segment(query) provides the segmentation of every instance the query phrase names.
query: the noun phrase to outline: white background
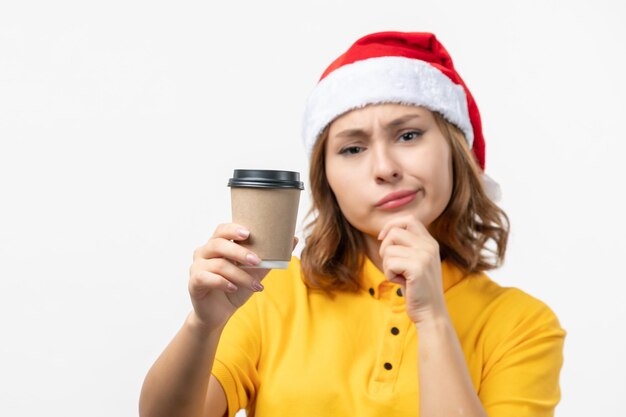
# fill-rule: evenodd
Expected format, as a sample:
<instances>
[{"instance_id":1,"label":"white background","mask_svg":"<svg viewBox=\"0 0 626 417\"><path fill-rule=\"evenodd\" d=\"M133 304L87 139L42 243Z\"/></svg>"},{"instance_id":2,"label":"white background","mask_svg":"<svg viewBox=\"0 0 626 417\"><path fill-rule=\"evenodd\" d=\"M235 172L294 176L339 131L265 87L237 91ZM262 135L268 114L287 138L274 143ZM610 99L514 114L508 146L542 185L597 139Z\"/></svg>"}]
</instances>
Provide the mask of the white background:
<instances>
[{"instance_id":1,"label":"white background","mask_svg":"<svg viewBox=\"0 0 626 417\"><path fill-rule=\"evenodd\" d=\"M562 376L563 397L557 416L622 416L620 403L626 393L624 271L625 243L624 162L625 81L623 3L615 1L372 1L368 0L278 1L6 1L0 7L0 416L135 416L141 383L149 367L180 326L189 310L187 275L193 249L206 241L217 224L230 220L228 179L234 168L265 168L298 170L307 182L307 161L299 137L303 102L327 65L361 35L380 30L433 31L445 45L481 108L487 147L487 172L502 184L502 205L511 218L512 230L506 266L490 275L502 285L519 287L550 305L568 332ZM305 214L310 200L304 193L300 213Z\"/></svg>"}]
</instances>

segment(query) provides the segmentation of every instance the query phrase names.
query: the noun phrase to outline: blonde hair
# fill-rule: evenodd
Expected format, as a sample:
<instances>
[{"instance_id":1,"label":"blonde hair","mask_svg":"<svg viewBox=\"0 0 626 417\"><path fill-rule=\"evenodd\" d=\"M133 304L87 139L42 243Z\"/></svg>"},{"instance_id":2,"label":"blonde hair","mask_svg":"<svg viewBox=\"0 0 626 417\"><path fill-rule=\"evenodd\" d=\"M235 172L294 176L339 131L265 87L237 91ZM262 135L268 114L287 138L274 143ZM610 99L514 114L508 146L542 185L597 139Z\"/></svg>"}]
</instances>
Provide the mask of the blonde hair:
<instances>
[{"instance_id":1,"label":"blonde hair","mask_svg":"<svg viewBox=\"0 0 626 417\"><path fill-rule=\"evenodd\" d=\"M481 178L482 172L460 129L447 121L439 113L433 112L437 125L451 148L453 175L453 188L450 200L443 212L429 227L429 231L439 244L441 260L447 259L468 274L498 268L504 260L509 232L509 216L486 195ZM356 291L359 287L359 276L364 261L365 245L362 233L349 224L343 215L327 180L325 170L325 151L328 138L328 127L319 137L312 152L309 177L313 205L306 217L313 217L304 229L307 233L306 244L301 256L301 262L304 280L309 287L330 291Z\"/></svg>"}]
</instances>

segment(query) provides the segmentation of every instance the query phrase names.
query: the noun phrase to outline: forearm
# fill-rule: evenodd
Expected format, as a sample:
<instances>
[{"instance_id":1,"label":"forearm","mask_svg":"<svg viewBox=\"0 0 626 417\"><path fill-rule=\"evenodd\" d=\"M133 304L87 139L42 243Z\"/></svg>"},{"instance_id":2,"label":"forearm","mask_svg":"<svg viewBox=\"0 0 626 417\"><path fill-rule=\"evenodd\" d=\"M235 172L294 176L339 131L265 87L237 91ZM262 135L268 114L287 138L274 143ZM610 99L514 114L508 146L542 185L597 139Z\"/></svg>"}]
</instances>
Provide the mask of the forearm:
<instances>
[{"instance_id":1,"label":"forearm","mask_svg":"<svg viewBox=\"0 0 626 417\"><path fill-rule=\"evenodd\" d=\"M454 416L473 417L488 417L473 387L461 347L453 326L449 318L444 317L424 322L417 325L418 339L418 368L420 399L420 417L450 417Z\"/></svg>"},{"instance_id":2,"label":"forearm","mask_svg":"<svg viewBox=\"0 0 626 417\"><path fill-rule=\"evenodd\" d=\"M193 313L188 316L183 326L154 364L146 376L141 392L139 408L141 417L157 417L161 416L176 417L196 417L201 415L207 393L208 385L220 335L222 329L210 330L202 327L195 321Z\"/></svg>"}]
</instances>

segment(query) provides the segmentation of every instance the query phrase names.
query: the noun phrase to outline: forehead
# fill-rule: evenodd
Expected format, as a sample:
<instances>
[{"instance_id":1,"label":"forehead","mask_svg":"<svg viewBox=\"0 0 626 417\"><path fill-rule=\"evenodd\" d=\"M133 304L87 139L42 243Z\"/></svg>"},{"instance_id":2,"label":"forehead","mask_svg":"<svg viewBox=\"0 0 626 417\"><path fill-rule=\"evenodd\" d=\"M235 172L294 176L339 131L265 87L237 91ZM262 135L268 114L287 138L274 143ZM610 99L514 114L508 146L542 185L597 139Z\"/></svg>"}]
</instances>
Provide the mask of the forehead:
<instances>
[{"instance_id":1,"label":"forehead","mask_svg":"<svg viewBox=\"0 0 626 417\"><path fill-rule=\"evenodd\" d=\"M412 105L394 104L387 103L383 104L373 104L357 109L349 111L336 118L329 126L329 133L331 136L336 132L343 129L363 127L373 121L377 121L383 124L390 123L398 118L410 115L416 115L421 118L432 119L432 112L425 108Z\"/></svg>"}]
</instances>

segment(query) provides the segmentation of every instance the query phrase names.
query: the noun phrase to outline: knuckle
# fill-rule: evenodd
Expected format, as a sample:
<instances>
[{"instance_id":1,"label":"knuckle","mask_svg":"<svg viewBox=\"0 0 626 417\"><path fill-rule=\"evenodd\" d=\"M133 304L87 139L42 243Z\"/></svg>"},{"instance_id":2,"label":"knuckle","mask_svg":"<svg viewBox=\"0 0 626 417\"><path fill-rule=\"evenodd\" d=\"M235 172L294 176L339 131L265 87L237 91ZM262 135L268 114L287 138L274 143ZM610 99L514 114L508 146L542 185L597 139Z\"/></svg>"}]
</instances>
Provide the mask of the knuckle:
<instances>
[{"instance_id":1,"label":"knuckle","mask_svg":"<svg viewBox=\"0 0 626 417\"><path fill-rule=\"evenodd\" d=\"M251 254L253 253L244 248L242 248L239 252L238 256L239 258L239 262L241 262L243 264L248 264L249 262L248 258L247 258L249 254Z\"/></svg>"},{"instance_id":2,"label":"knuckle","mask_svg":"<svg viewBox=\"0 0 626 417\"><path fill-rule=\"evenodd\" d=\"M428 248L427 250L430 256L434 256L439 254L439 252L440 248L438 243L437 242L433 242Z\"/></svg>"},{"instance_id":3,"label":"knuckle","mask_svg":"<svg viewBox=\"0 0 626 417\"><path fill-rule=\"evenodd\" d=\"M222 258L213 258L211 264L215 269L216 271L223 272L227 270L230 264L226 259Z\"/></svg>"},{"instance_id":4,"label":"knuckle","mask_svg":"<svg viewBox=\"0 0 626 417\"><path fill-rule=\"evenodd\" d=\"M211 238L202 246L198 247L194 253L194 259L210 259L212 255L216 250L216 238Z\"/></svg>"},{"instance_id":5,"label":"knuckle","mask_svg":"<svg viewBox=\"0 0 626 417\"><path fill-rule=\"evenodd\" d=\"M424 269L423 264L419 263L418 262L415 266L414 264L413 270L416 275L419 276L423 275Z\"/></svg>"},{"instance_id":6,"label":"knuckle","mask_svg":"<svg viewBox=\"0 0 626 417\"><path fill-rule=\"evenodd\" d=\"M210 238L206 243L201 249L202 250L209 252L211 252L214 248L216 244L216 238Z\"/></svg>"},{"instance_id":7,"label":"knuckle","mask_svg":"<svg viewBox=\"0 0 626 417\"><path fill-rule=\"evenodd\" d=\"M390 260L388 258L384 258L382 264L384 272L385 271L389 270L390 266Z\"/></svg>"},{"instance_id":8,"label":"knuckle","mask_svg":"<svg viewBox=\"0 0 626 417\"><path fill-rule=\"evenodd\" d=\"M226 223L221 223L217 225L214 231L214 236L220 236L227 230L228 226L228 224Z\"/></svg>"},{"instance_id":9,"label":"knuckle","mask_svg":"<svg viewBox=\"0 0 626 417\"><path fill-rule=\"evenodd\" d=\"M189 287L191 289L197 288L203 285L203 277L201 272L199 271L194 271L194 272L190 274Z\"/></svg>"}]
</instances>

